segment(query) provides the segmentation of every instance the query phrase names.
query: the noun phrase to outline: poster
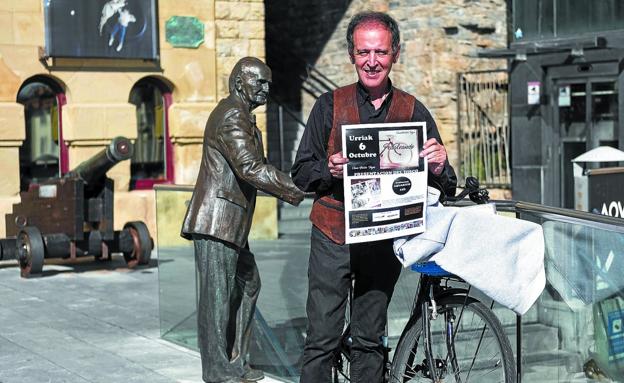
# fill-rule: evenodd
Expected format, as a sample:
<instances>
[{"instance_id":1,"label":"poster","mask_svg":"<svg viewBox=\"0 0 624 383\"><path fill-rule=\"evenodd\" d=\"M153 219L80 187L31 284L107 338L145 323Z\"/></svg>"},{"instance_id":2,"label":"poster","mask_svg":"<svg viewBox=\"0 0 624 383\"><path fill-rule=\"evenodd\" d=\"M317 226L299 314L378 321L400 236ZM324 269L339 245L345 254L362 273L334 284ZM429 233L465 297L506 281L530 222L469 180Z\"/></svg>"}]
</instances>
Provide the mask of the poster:
<instances>
[{"instance_id":1,"label":"poster","mask_svg":"<svg viewBox=\"0 0 624 383\"><path fill-rule=\"evenodd\" d=\"M571 89L570 85L559 86L559 88L558 103L559 107L567 107L571 106Z\"/></svg>"},{"instance_id":2,"label":"poster","mask_svg":"<svg viewBox=\"0 0 624 383\"><path fill-rule=\"evenodd\" d=\"M349 159L343 171L345 204L345 231L346 243L358 243L379 240L420 233L425 230L425 214L427 187L427 163L419 154L426 139L426 124L422 122L342 125L342 145L343 155Z\"/></svg>"},{"instance_id":3,"label":"poster","mask_svg":"<svg viewBox=\"0 0 624 383\"><path fill-rule=\"evenodd\" d=\"M158 40L157 5L155 0L45 0L44 5L45 27L45 47L46 55L50 57L85 58L117 58L140 59L158 59Z\"/></svg>"},{"instance_id":4,"label":"poster","mask_svg":"<svg viewBox=\"0 0 624 383\"><path fill-rule=\"evenodd\" d=\"M541 83L539 82L534 81L532 82L528 82L527 88L528 94L528 105L539 105L540 103L540 93Z\"/></svg>"}]
</instances>

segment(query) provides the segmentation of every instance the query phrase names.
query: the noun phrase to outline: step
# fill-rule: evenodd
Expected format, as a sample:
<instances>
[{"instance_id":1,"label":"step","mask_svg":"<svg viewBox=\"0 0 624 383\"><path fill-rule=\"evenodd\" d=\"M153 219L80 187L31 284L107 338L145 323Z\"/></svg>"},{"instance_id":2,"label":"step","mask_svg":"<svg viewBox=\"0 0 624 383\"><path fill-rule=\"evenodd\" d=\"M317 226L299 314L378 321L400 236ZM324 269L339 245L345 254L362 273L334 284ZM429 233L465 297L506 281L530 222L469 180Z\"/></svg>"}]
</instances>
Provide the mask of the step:
<instances>
[{"instance_id":1,"label":"step","mask_svg":"<svg viewBox=\"0 0 624 383\"><path fill-rule=\"evenodd\" d=\"M553 352L541 353L531 353L523 357L523 381L543 383L548 382L597 382L612 383L623 382L622 377L614 375L610 377L617 380L611 380L606 377L591 379L587 378L584 371L587 361L587 357L584 358L581 354L575 350L557 350Z\"/></svg>"},{"instance_id":2,"label":"step","mask_svg":"<svg viewBox=\"0 0 624 383\"><path fill-rule=\"evenodd\" d=\"M524 354L527 354L539 352L553 352L557 350L559 346L559 332L558 328L553 327L537 323L527 324L522 326L522 349ZM516 332L514 327L506 327L505 330L511 344L511 346L515 354L516 346Z\"/></svg>"},{"instance_id":3,"label":"step","mask_svg":"<svg viewBox=\"0 0 624 383\"><path fill-rule=\"evenodd\" d=\"M573 373L582 372L583 364L582 356L577 352L562 350L553 350L555 351L539 352L526 352L523 356L523 370L531 371L548 368L554 369L556 367L558 371L561 371L566 373Z\"/></svg>"},{"instance_id":4,"label":"step","mask_svg":"<svg viewBox=\"0 0 624 383\"><path fill-rule=\"evenodd\" d=\"M551 383L555 382L578 383L595 383L599 381L587 378L582 371L574 372L570 372L565 369L565 367L559 366L535 366L528 369L522 369L522 382L535 383ZM608 380L602 382L607 383L612 381Z\"/></svg>"},{"instance_id":5,"label":"step","mask_svg":"<svg viewBox=\"0 0 624 383\"><path fill-rule=\"evenodd\" d=\"M522 346L523 351L526 355L524 357L538 353L547 353L556 352L559 344L558 337L558 329L540 324L531 324L523 327ZM455 342L458 348L470 346L481 336L481 331L477 328L468 331L463 330L456 337ZM505 332L510 342L514 354L516 350L516 337L515 328L511 327L505 327ZM399 329L390 322L389 325L389 336L393 338L399 337L403 329ZM395 323L399 320L394 319Z\"/></svg>"}]
</instances>

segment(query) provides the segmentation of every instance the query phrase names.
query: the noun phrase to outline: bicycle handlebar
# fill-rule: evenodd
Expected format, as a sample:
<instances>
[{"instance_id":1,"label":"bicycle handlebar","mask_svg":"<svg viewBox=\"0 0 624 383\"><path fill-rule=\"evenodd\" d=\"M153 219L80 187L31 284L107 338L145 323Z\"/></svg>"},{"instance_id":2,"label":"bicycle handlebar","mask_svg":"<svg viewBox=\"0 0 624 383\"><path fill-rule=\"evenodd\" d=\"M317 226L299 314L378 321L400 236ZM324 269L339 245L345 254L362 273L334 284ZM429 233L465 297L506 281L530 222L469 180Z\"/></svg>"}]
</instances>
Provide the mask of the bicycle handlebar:
<instances>
[{"instance_id":1,"label":"bicycle handlebar","mask_svg":"<svg viewBox=\"0 0 624 383\"><path fill-rule=\"evenodd\" d=\"M446 201L453 202L457 202L463 199L468 196L471 201L477 204L486 204L489 200L489 191L485 188L481 188L478 180L474 177L467 177L464 188L461 193L453 197L446 197Z\"/></svg>"}]
</instances>

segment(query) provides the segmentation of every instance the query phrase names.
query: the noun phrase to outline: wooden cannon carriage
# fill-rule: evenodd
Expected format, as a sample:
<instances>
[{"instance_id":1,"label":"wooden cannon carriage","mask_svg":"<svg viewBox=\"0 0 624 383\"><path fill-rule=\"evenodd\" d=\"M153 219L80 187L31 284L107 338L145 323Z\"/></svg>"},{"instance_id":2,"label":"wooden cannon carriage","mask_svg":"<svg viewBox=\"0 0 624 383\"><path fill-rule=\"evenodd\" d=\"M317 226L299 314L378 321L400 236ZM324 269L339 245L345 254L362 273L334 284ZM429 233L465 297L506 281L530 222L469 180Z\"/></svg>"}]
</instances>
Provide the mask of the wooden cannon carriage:
<instances>
[{"instance_id":1,"label":"wooden cannon carriage","mask_svg":"<svg viewBox=\"0 0 624 383\"><path fill-rule=\"evenodd\" d=\"M149 263L153 243L146 225L141 221L128 222L120 232L113 229L114 205L114 182L105 175L114 165L131 157L133 150L132 144L126 137L115 137L107 147L62 177L31 186L28 191L20 193L22 202L13 205L13 212L6 215L6 225L7 239L0 239L0 259L18 259L22 278L41 273L45 258L68 258L73 259L83 256L93 256L98 259L110 259L112 253L123 253L128 267Z\"/></svg>"}]
</instances>

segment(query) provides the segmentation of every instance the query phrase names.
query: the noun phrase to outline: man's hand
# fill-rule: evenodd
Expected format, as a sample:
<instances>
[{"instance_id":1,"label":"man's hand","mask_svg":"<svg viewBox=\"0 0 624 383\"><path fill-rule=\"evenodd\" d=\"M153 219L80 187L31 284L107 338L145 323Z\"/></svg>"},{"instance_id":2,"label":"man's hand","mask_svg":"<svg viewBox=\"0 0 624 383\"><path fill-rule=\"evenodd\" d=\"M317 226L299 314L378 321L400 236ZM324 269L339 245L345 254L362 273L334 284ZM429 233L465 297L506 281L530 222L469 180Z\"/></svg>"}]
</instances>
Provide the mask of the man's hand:
<instances>
[{"instance_id":1,"label":"man's hand","mask_svg":"<svg viewBox=\"0 0 624 383\"><path fill-rule=\"evenodd\" d=\"M298 193L296 193L292 201L288 201L294 206L298 206L303 200L305 196L305 195L302 191L298 190Z\"/></svg>"},{"instance_id":2,"label":"man's hand","mask_svg":"<svg viewBox=\"0 0 624 383\"><path fill-rule=\"evenodd\" d=\"M443 145L439 144L435 138L431 138L425 142L423 146L423 149L420 154L420 157L425 157L427 160L429 168L433 174L440 175L444 169L445 163L447 159L447 154L446 150Z\"/></svg>"},{"instance_id":3,"label":"man's hand","mask_svg":"<svg viewBox=\"0 0 624 383\"><path fill-rule=\"evenodd\" d=\"M350 161L342 155L342 151L339 152L334 154L329 157L328 163L328 167L332 176L336 178L343 179L343 166Z\"/></svg>"}]
</instances>

